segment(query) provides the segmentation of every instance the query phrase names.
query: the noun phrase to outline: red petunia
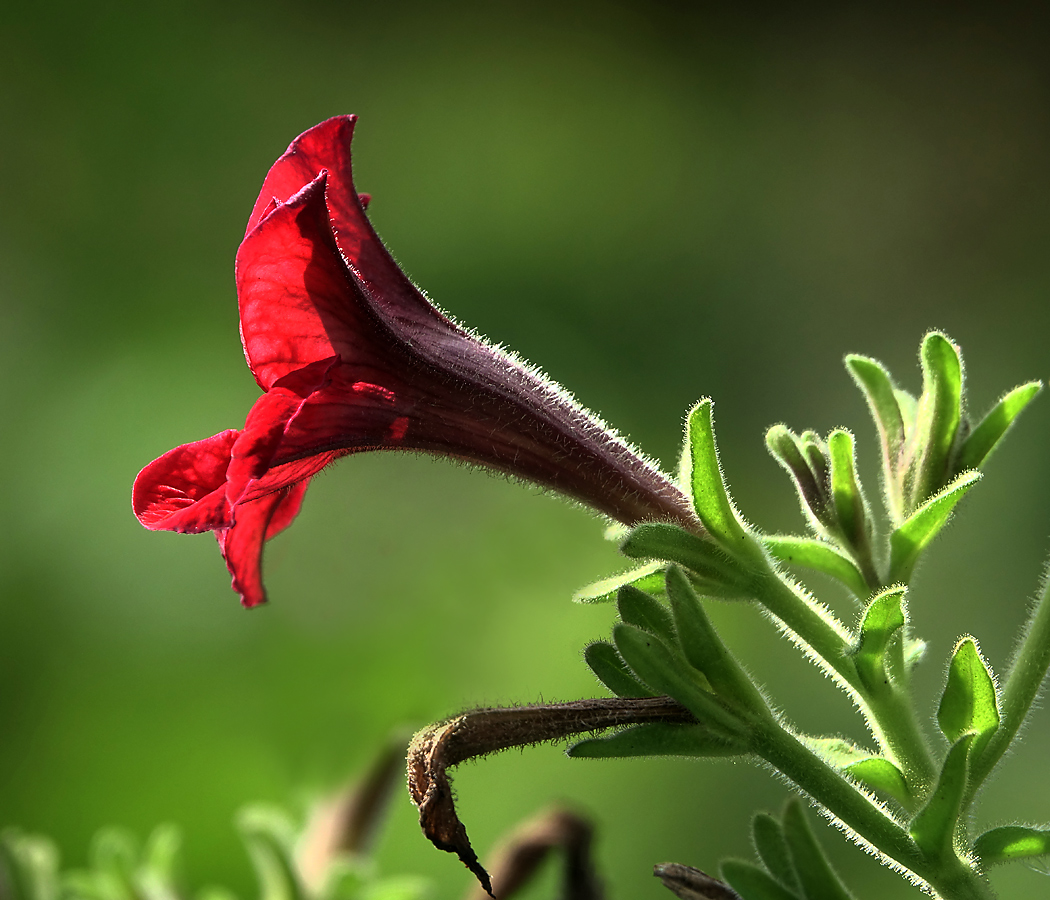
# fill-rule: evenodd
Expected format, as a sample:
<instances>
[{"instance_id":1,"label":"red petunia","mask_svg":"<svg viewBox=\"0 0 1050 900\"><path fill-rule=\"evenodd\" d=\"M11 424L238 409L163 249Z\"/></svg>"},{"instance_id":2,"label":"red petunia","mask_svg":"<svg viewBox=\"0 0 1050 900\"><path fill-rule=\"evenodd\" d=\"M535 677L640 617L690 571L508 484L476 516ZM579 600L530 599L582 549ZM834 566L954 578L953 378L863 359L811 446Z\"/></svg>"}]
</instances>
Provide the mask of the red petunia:
<instances>
[{"instance_id":1,"label":"red petunia","mask_svg":"<svg viewBox=\"0 0 1050 900\"><path fill-rule=\"evenodd\" d=\"M263 392L249 413L244 427L178 447L143 468L134 485L133 510L146 528L194 533L213 530L244 606L265 602L260 566L263 543L291 523L300 507L309 478L338 457L364 450L393 448L431 453L475 462L553 488L625 524L658 518L696 525L688 500L667 476L542 375L448 319L431 304L398 267L373 230L352 182L350 144L356 117L346 115L323 122L298 137L268 173L236 257L236 274L242 341L249 366Z\"/></svg>"}]
</instances>

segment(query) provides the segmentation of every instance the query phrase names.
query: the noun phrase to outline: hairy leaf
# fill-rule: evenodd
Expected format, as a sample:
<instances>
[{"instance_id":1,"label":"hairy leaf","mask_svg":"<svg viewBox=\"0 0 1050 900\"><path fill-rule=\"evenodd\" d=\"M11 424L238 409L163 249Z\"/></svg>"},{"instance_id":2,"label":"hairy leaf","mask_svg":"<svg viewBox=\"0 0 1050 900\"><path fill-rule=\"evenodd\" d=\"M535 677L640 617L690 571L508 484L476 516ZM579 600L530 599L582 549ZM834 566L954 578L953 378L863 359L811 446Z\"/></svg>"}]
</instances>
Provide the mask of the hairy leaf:
<instances>
[{"instance_id":1,"label":"hairy leaf","mask_svg":"<svg viewBox=\"0 0 1050 900\"><path fill-rule=\"evenodd\" d=\"M886 662L886 653L891 640L905 624L903 601L906 590L902 587L892 587L881 592L872 599L864 614L858 639L853 651L854 660L859 674L865 685L873 694L883 694L891 688Z\"/></svg>"},{"instance_id":2,"label":"hairy leaf","mask_svg":"<svg viewBox=\"0 0 1050 900\"><path fill-rule=\"evenodd\" d=\"M969 471L958 475L953 481L923 503L902 523L890 535L891 558L889 579L893 581L907 581L921 553L947 523L956 505L982 477L979 472Z\"/></svg>"},{"instance_id":3,"label":"hairy leaf","mask_svg":"<svg viewBox=\"0 0 1050 900\"><path fill-rule=\"evenodd\" d=\"M653 692L634 677L613 645L604 641L597 641L587 646L584 652L585 660L596 676L611 692L621 697L641 697L654 696Z\"/></svg>"},{"instance_id":4,"label":"hairy leaf","mask_svg":"<svg viewBox=\"0 0 1050 900\"><path fill-rule=\"evenodd\" d=\"M938 710L938 721L944 735L953 743L970 731L976 734L971 750L975 759L1000 724L1000 716L994 680L974 638L967 636L958 641L949 665L947 681Z\"/></svg>"},{"instance_id":5,"label":"hairy leaf","mask_svg":"<svg viewBox=\"0 0 1050 900\"><path fill-rule=\"evenodd\" d=\"M986 867L1014 860L1050 854L1050 828L1041 828L1026 826L1012 825L992 829L978 837L973 845L973 852L979 857L982 866Z\"/></svg>"},{"instance_id":6,"label":"hairy leaf","mask_svg":"<svg viewBox=\"0 0 1050 900\"><path fill-rule=\"evenodd\" d=\"M796 799L787 804L783 817L783 833L790 851L793 865L806 897L824 900L853 900L852 896L841 882L829 863L808 824L803 807Z\"/></svg>"},{"instance_id":7,"label":"hairy leaf","mask_svg":"<svg viewBox=\"0 0 1050 900\"><path fill-rule=\"evenodd\" d=\"M566 753L571 757L592 758L644 757L651 756L715 757L737 755L745 751L739 745L729 742L703 725L688 724L653 723L631 727L608 736L584 740L571 746Z\"/></svg>"},{"instance_id":8,"label":"hairy leaf","mask_svg":"<svg viewBox=\"0 0 1050 900\"><path fill-rule=\"evenodd\" d=\"M631 585L647 593L658 594L663 590L664 582L663 570L664 562L657 560L616 575L597 581L578 590L573 596L573 601L580 603L602 603L614 601L620 588L626 585ZM619 542L626 536L626 532L615 539Z\"/></svg>"},{"instance_id":9,"label":"hairy leaf","mask_svg":"<svg viewBox=\"0 0 1050 900\"><path fill-rule=\"evenodd\" d=\"M1022 385L1008 392L1000 400L972 431L961 446L955 465L956 472L983 466L1009 430L1018 416L1043 388L1041 382L1033 381Z\"/></svg>"},{"instance_id":10,"label":"hairy leaf","mask_svg":"<svg viewBox=\"0 0 1050 900\"><path fill-rule=\"evenodd\" d=\"M924 806L913 819L909 827L910 834L922 851L930 858L936 860L946 859L953 852L954 834L967 784L969 754L974 735L966 734L953 744L943 764L936 787Z\"/></svg>"},{"instance_id":11,"label":"hairy leaf","mask_svg":"<svg viewBox=\"0 0 1050 900\"><path fill-rule=\"evenodd\" d=\"M826 541L790 535L763 536L762 541L772 556L776 559L787 564L804 566L827 574L844 584L857 598L862 600L869 596L871 591L854 560L837 547Z\"/></svg>"}]
</instances>

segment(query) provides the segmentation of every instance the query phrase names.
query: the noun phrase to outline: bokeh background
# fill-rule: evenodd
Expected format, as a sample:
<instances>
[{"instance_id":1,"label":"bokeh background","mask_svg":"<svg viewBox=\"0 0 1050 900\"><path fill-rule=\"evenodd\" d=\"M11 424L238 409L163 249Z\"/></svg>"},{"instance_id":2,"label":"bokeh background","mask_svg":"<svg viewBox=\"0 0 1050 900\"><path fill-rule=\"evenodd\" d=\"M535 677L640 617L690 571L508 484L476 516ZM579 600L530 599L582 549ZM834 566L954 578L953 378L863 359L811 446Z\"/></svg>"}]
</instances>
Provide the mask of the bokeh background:
<instances>
[{"instance_id":1,"label":"bokeh background","mask_svg":"<svg viewBox=\"0 0 1050 900\"><path fill-rule=\"evenodd\" d=\"M130 514L130 485L140 466L176 444L239 425L257 392L239 350L232 262L263 173L296 134L333 113L358 112L355 170L378 230L414 279L455 316L531 358L670 467L677 455L683 411L702 394L715 397L723 464L744 513L770 531L800 527L792 491L762 447L767 425L856 429L870 494L877 495L872 426L840 363L847 350L880 356L906 386L918 387L917 346L926 328L941 327L964 345L975 412L1020 381L1049 375L1050 81L1045 22L1006 7L706 13L673 4L228 2L9 4L0 31L0 504L0 823L54 835L70 865L84 862L91 834L110 823L144 834L161 820L183 827L193 883L224 883L245 896L252 881L231 820L243 803L268 800L295 810L365 766L390 733L477 705L599 695L580 655L586 641L607 635L614 611L571 604L572 590L621 566L593 517L536 490L440 461L378 453L345 460L314 483L297 524L269 547L269 608L241 611L212 538L146 533ZM777 809L788 794L767 773L746 765L673 760L608 763L566 760L557 748L540 747L464 766L456 780L462 812L479 851L547 801L568 802L598 818L600 862L614 898L668 897L650 875L652 863L672 859L712 870L724 855L750 855L746 826L753 808ZM920 573L911 602L917 630L932 643L917 683L931 713L954 637L971 631L1002 670L1048 549L1050 407L1044 398L1029 412ZM863 736L847 703L792 653L754 610L723 607L715 611L729 639L805 730ZM1042 709L981 807L980 822L1050 818L1045 762L1050 716ZM469 879L459 863L423 842L406 796L398 795L377 852L381 870L432 876L438 899L460 896ZM916 896L827 828L823 841L864 897ZM995 876L1005 896L1042 896L1047 876L1019 866Z\"/></svg>"}]
</instances>

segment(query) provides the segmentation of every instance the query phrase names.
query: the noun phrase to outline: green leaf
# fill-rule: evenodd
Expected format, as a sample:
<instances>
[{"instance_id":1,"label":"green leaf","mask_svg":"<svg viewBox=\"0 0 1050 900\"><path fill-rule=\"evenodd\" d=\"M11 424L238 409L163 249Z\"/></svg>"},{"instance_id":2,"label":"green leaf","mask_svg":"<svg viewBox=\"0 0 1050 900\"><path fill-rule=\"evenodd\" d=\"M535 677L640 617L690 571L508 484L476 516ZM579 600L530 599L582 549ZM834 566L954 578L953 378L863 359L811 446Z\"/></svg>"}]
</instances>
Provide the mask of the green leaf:
<instances>
[{"instance_id":1,"label":"green leaf","mask_svg":"<svg viewBox=\"0 0 1050 900\"><path fill-rule=\"evenodd\" d=\"M869 596L871 591L855 562L841 550L829 542L791 535L762 536L762 541L771 555L777 560L790 565L798 565L817 570L834 578L846 586L857 598L862 600Z\"/></svg>"},{"instance_id":2,"label":"green leaf","mask_svg":"<svg viewBox=\"0 0 1050 900\"><path fill-rule=\"evenodd\" d=\"M628 624L619 624L613 627L613 640L618 651L632 671L647 685L657 693L670 696L690 710L697 720L730 741L739 740L747 733L740 721L717 702L713 696L702 687L700 680L704 676L687 666L660 640L647 632Z\"/></svg>"},{"instance_id":3,"label":"green leaf","mask_svg":"<svg viewBox=\"0 0 1050 900\"><path fill-rule=\"evenodd\" d=\"M870 602L864 614L858 639L852 651L853 658L859 674L869 692L882 695L891 689L889 675L886 665L886 655L890 642L906 622L903 604L906 588L895 586L878 593Z\"/></svg>"},{"instance_id":4,"label":"green leaf","mask_svg":"<svg viewBox=\"0 0 1050 900\"><path fill-rule=\"evenodd\" d=\"M857 781L878 793L886 795L906 806L912 801L911 793L903 773L890 761L882 757L874 755L846 766L843 770Z\"/></svg>"},{"instance_id":5,"label":"green leaf","mask_svg":"<svg viewBox=\"0 0 1050 900\"><path fill-rule=\"evenodd\" d=\"M280 811L262 806L253 806L242 810L238 817L237 824L252 861L259 884L259 900L305 900L305 894L300 881L293 854L294 832L290 822Z\"/></svg>"},{"instance_id":6,"label":"green leaf","mask_svg":"<svg viewBox=\"0 0 1050 900\"><path fill-rule=\"evenodd\" d=\"M737 860L725 860L720 867L722 878L741 896L742 900L801 900L798 895L784 887L763 869L750 863Z\"/></svg>"},{"instance_id":7,"label":"green leaf","mask_svg":"<svg viewBox=\"0 0 1050 900\"><path fill-rule=\"evenodd\" d=\"M916 509L890 536L891 559L889 581L907 581L921 553L947 523L955 506L982 477L979 472L969 471L959 475L950 483Z\"/></svg>"},{"instance_id":8,"label":"green leaf","mask_svg":"<svg viewBox=\"0 0 1050 900\"><path fill-rule=\"evenodd\" d=\"M687 416L686 440L682 460L682 482L690 491L694 508L699 518L714 540L735 553L740 552L746 541L746 530L739 517L728 494L720 466L714 432L713 415L713 402L706 397L692 408Z\"/></svg>"},{"instance_id":9,"label":"green leaf","mask_svg":"<svg viewBox=\"0 0 1050 900\"><path fill-rule=\"evenodd\" d=\"M768 708L760 692L724 645L710 621L702 604L683 573L677 566L670 566L666 575L666 589L673 613L678 646L690 664L705 675L718 694L736 699L754 712L767 712Z\"/></svg>"},{"instance_id":10,"label":"green leaf","mask_svg":"<svg viewBox=\"0 0 1050 900\"><path fill-rule=\"evenodd\" d=\"M811 830L800 802L794 799L787 804L782 818L784 835L790 851L795 871L802 886L804 895L811 900L853 900L852 896L836 875Z\"/></svg>"},{"instance_id":11,"label":"green leaf","mask_svg":"<svg viewBox=\"0 0 1050 900\"><path fill-rule=\"evenodd\" d=\"M618 592L617 606L620 617L623 622L636 626L658 637L668 645L672 647L678 644L671 612L652 596L630 585L624 585Z\"/></svg>"},{"instance_id":12,"label":"green leaf","mask_svg":"<svg viewBox=\"0 0 1050 900\"><path fill-rule=\"evenodd\" d=\"M882 455L884 484L889 502L891 518L898 521L903 515L901 507L902 499L898 493L896 476L898 463L905 441L905 424L897 391L888 372L877 360L857 355L848 355L845 359L847 369L864 395L879 433Z\"/></svg>"},{"instance_id":13,"label":"green leaf","mask_svg":"<svg viewBox=\"0 0 1050 900\"><path fill-rule=\"evenodd\" d=\"M969 756L974 734L966 734L953 744L943 764L936 787L923 808L913 819L909 827L910 834L922 851L933 860L947 860L954 851L954 834L967 785Z\"/></svg>"},{"instance_id":14,"label":"green leaf","mask_svg":"<svg viewBox=\"0 0 1050 900\"><path fill-rule=\"evenodd\" d=\"M766 436L767 449L774 458L791 477L798 495L802 511L811 529L819 534L826 530L827 509L826 462L822 461L822 465L815 472L799 438L785 426L777 424L768 430ZM823 479L817 472L824 472Z\"/></svg>"},{"instance_id":15,"label":"green leaf","mask_svg":"<svg viewBox=\"0 0 1050 900\"><path fill-rule=\"evenodd\" d=\"M1043 388L1041 382L1033 381L1022 385L1005 394L991 410L972 431L962 444L954 467L956 472L982 467L997 447L1018 416Z\"/></svg>"},{"instance_id":16,"label":"green leaf","mask_svg":"<svg viewBox=\"0 0 1050 900\"><path fill-rule=\"evenodd\" d=\"M940 332L930 332L924 339L920 352L923 377L923 391L919 399L914 431L908 438L908 453L912 462L904 484L908 493L905 512L909 513L939 491L948 479L950 462L962 417L962 364L958 347Z\"/></svg>"},{"instance_id":17,"label":"green leaf","mask_svg":"<svg viewBox=\"0 0 1050 900\"><path fill-rule=\"evenodd\" d=\"M678 563L690 572L702 593L729 599L748 597L750 590L750 578L737 561L731 558L715 543L669 523L644 523L633 528L619 549L629 558L662 560Z\"/></svg>"},{"instance_id":18,"label":"green leaf","mask_svg":"<svg viewBox=\"0 0 1050 900\"><path fill-rule=\"evenodd\" d=\"M740 745L730 742L702 725L694 725L657 722L629 727L608 736L583 740L569 747L567 753L570 757L591 758L613 758L659 756L716 757L735 755L745 752Z\"/></svg>"},{"instance_id":19,"label":"green leaf","mask_svg":"<svg viewBox=\"0 0 1050 900\"><path fill-rule=\"evenodd\" d=\"M58 852L54 844L45 837L29 835L11 829L0 832L0 888L6 887L11 900L55 900L58 896Z\"/></svg>"},{"instance_id":20,"label":"green leaf","mask_svg":"<svg viewBox=\"0 0 1050 900\"><path fill-rule=\"evenodd\" d=\"M840 738L806 736L802 740L832 766L850 775L853 779L878 792L886 794L905 805L910 802L911 796L905 778L898 768L888 760Z\"/></svg>"},{"instance_id":21,"label":"green leaf","mask_svg":"<svg viewBox=\"0 0 1050 900\"><path fill-rule=\"evenodd\" d=\"M796 891L800 888L791 858L791 855L780 824L774 817L766 813L757 813L752 822L752 833L756 851L763 864L772 876L786 888L792 891Z\"/></svg>"},{"instance_id":22,"label":"green leaf","mask_svg":"<svg viewBox=\"0 0 1050 900\"><path fill-rule=\"evenodd\" d=\"M972 850L979 858L983 868L1013 860L1050 854L1050 828L1041 828L1013 825L996 828L986 832L975 840Z\"/></svg>"},{"instance_id":23,"label":"green leaf","mask_svg":"<svg viewBox=\"0 0 1050 900\"><path fill-rule=\"evenodd\" d=\"M146 900L174 900L183 895L181 873L181 852L182 840L180 830L172 824L163 824L156 827L151 834L142 855L142 862L138 874L138 883Z\"/></svg>"},{"instance_id":24,"label":"green leaf","mask_svg":"<svg viewBox=\"0 0 1050 900\"><path fill-rule=\"evenodd\" d=\"M830 465L830 479L832 499L840 529L849 544L858 549L867 547L871 536L871 518L866 499L861 489L856 468L853 435L842 429L837 429L829 435L827 443Z\"/></svg>"},{"instance_id":25,"label":"green leaf","mask_svg":"<svg viewBox=\"0 0 1050 900\"><path fill-rule=\"evenodd\" d=\"M584 652L585 660L599 680L614 694L620 697L645 697L654 696L653 692L639 682L629 670L617 651L609 642L597 641L587 646Z\"/></svg>"},{"instance_id":26,"label":"green leaf","mask_svg":"<svg viewBox=\"0 0 1050 900\"><path fill-rule=\"evenodd\" d=\"M573 601L580 603L601 603L614 601L620 588L628 584L652 594L658 594L663 590L664 580L663 572L664 562L657 560L616 575L595 582L578 590L573 596ZM628 534L627 529L616 539L619 541Z\"/></svg>"},{"instance_id":27,"label":"green leaf","mask_svg":"<svg viewBox=\"0 0 1050 900\"><path fill-rule=\"evenodd\" d=\"M947 681L938 710L938 721L942 731L949 741L954 742L971 731L976 734L971 750L972 756L976 758L992 735L999 728L1000 715L994 678L974 638L966 636L957 643L949 666Z\"/></svg>"},{"instance_id":28,"label":"green leaf","mask_svg":"<svg viewBox=\"0 0 1050 900\"><path fill-rule=\"evenodd\" d=\"M120 828L107 828L101 830L95 835L90 852L91 863L97 889L101 895L114 900L137 900L136 873L138 865L138 846L134 836Z\"/></svg>"}]
</instances>

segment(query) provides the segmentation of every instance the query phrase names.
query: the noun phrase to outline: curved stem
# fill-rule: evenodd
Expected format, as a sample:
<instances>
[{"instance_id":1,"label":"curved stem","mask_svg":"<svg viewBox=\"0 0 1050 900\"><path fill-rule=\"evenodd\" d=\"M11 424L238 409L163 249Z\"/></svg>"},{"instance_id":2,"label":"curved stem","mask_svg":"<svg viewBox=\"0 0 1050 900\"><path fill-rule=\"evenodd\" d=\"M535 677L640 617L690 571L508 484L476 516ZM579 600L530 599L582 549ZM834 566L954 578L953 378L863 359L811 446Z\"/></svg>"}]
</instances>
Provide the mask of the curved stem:
<instances>
[{"instance_id":1,"label":"curved stem","mask_svg":"<svg viewBox=\"0 0 1050 900\"><path fill-rule=\"evenodd\" d=\"M1023 640L1016 654L1001 697L1001 719L998 727L979 758L971 767L970 786L966 803L971 801L974 793L988 776L1011 743L1026 718L1050 667L1050 577L1046 577L1039 601L1026 626Z\"/></svg>"},{"instance_id":2,"label":"curved stem","mask_svg":"<svg viewBox=\"0 0 1050 900\"><path fill-rule=\"evenodd\" d=\"M930 748L922 732L906 693L899 686L878 697L867 690L850 655L852 644L844 627L836 618L788 584L778 575L772 573L767 577L756 579L754 584L756 599L814 652L819 664L849 692L867 720L875 738L901 768L909 784L920 796L935 781L937 770Z\"/></svg>"},{"instance_id":3,"label":"curved stem","mask_svg":"<svg viewBox=\"0 0 1050 900\"><path fill-rule=\"evenodd\" d=\"M933 887L944 900L993 900L995 895L987 881L954 855L944 863L937 863L927 858L909 835L904 825L851 784L793 735L778 725L753 722L751 750L785 775L841 822L858 838Z\"/></svg>"}]
</instances>

